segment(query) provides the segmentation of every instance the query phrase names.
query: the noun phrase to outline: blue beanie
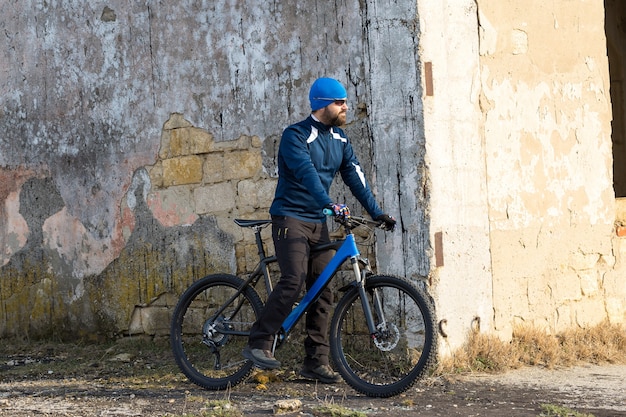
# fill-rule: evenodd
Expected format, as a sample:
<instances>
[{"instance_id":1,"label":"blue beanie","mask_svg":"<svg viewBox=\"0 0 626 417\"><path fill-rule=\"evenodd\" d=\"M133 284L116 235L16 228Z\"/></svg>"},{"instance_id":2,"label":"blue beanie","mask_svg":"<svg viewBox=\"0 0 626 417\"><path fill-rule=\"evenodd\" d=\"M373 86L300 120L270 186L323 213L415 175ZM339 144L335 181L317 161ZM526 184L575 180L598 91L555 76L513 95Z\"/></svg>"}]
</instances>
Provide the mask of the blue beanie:
<instances>
[{"instance_id":1,"label":"blue beanie","mask_svg":"<svg viewBox=\"0 0 626 417\"><path fill-rule=\"evenodd\" d=\"M347 92L340 82L331 78L318 78L313 84L310 89L309 96L312 112L325 107L336 100L342 100L347 99Z\"/></svg>"}]
</instances>

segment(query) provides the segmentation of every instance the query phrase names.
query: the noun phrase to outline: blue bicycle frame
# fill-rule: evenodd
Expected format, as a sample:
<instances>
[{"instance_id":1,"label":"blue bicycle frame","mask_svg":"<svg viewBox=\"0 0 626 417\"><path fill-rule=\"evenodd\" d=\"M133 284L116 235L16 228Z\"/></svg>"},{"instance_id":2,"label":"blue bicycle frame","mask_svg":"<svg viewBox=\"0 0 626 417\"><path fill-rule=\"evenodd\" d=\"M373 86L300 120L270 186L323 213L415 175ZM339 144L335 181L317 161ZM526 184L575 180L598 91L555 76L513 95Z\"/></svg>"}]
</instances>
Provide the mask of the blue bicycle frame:
<instances>
[{"instance_id":1,"label":"blue bicycle frame","mask_svg":"<svg viewBox=\"0 0 626 417\"><path fill-rule=\"evenodd\" d=\"M290 313L283 322L280 333L280 337L285 337L299 320L313 302L315 302L332 278L335 272L346 259L351 258L351 262L355 272L355 277L361 277L360 270L357 260L360 255L360 253L355 242L354 234L349 233L333 257L297 306Z\"/></svg>"}]
</instances>

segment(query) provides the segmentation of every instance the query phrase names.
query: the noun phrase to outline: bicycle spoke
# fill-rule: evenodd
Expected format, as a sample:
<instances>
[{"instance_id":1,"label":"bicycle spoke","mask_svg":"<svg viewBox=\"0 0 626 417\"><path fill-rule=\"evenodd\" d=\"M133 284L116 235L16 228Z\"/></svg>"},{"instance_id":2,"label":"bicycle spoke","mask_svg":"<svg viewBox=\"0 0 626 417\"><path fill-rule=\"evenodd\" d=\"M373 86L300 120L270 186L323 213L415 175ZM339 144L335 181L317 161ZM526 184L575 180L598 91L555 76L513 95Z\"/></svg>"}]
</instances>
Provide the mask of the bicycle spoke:
<instances>
[{"instance_id":1,"label":"bicycle spoke","mask_svg":"<svg viewBox=\"0 0 626 417\"><path fill-rule=\"evenodd\" d=\"M182 297L175 311L172 323L171 339L176 361L181 369L194 383L209 389L224 389L239 382L251 372L251 364L242 357L241 353L247 342L247 335L261 308L262 304L257 294L250 287L237 296L242 281L237 277L226 275L218 275L208 277L195 283ZM223 309L224 303L232 299L230 305ZM221 310L222 314L215 314Z\"/></svg>"},{"instance_id":2,"label":"bicycle spoke","mask_svg":"<svg viewBox=\"0 0 626 417\"><path fill-rule=\"evenodd\" d=\"M401 279L390 277L378 277L373 279L367 292L369 305L373 307L374 320L377 325L376 333L372 336L366 325L362 304L357 291L347 294L339 303L331 328L331 347L335 361L339 371L353 388L372 396L386 396L395 395L409 388L418 377L422 375L434 357L434 319L430 307L421 296L417 289Z\"/></svg>"}]
</instances>

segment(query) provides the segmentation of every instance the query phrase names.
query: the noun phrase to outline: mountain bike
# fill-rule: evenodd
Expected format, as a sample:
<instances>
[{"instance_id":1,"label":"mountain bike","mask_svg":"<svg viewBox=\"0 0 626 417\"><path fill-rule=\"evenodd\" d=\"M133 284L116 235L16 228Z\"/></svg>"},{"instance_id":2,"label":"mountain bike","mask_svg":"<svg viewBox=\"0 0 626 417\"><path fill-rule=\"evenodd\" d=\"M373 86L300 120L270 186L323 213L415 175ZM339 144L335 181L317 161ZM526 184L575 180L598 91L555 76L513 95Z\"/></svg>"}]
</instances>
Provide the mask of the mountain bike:
<instances>
[{"instance_id":1,"label":"mountain bike","mask_svg":"<svg viewBox=\"0 0 626 417\"><path fill-rule=\"evenodd\" d=\"M437 341L434 306L425 291L414 283L400 277L389 275L375 275L368 260L360 255L352 229L363 226L369 233L382 224L361 217L342 215L334 218L343 228L345 238L317 246L310 250L336 250L335 254L318 278L284 321L274 340L274 349L280 347L307 309L318 297L347 260L353 275L353 281L338 290L343 293L335 307L330 326L330 355L337 371L352 389L372 397L389 397L404 392L426 373L436 359ZM223 390L243 382L252 372L254 364L242 356L242 350L247 345L249 330L263 308L263 301L256 289L257 285L264 285L268 294L273 289L269 265L277 261L275 256L266 254L261 231L271 224L271 220L250 220L234 219L237 225L254 230L259 262L252 272L241 277L223 273L209 275L193 283L181 296L173 313L170 336L171 345L176 363L189 380L205 389Z\"/></svg>"}]
</instances>

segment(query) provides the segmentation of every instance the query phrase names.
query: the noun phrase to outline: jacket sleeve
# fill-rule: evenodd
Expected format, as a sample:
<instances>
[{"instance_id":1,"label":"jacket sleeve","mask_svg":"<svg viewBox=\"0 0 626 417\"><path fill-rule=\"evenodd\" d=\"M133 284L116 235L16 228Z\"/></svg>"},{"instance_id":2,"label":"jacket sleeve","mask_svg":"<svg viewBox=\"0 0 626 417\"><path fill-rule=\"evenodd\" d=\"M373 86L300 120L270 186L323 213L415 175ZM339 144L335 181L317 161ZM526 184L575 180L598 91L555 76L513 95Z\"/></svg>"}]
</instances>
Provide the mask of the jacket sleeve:
<instances>
[{"instance_id":1,"label":"jacket sleeve","mask_svg":"<svg viewBox=\"0 0 626 417\"><path fill-rule=\"evenodd\" d=\"M368 184L363 171L349 141L344 146L344 156L340 171L343 180L348 186L353 194L362 205L371 217L375 218L384 213L378 205Z\"/></svg>"}]
</instances>

